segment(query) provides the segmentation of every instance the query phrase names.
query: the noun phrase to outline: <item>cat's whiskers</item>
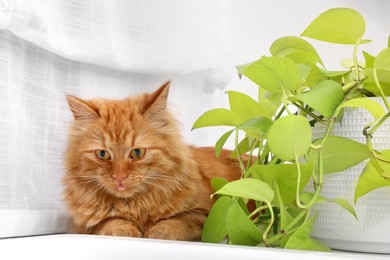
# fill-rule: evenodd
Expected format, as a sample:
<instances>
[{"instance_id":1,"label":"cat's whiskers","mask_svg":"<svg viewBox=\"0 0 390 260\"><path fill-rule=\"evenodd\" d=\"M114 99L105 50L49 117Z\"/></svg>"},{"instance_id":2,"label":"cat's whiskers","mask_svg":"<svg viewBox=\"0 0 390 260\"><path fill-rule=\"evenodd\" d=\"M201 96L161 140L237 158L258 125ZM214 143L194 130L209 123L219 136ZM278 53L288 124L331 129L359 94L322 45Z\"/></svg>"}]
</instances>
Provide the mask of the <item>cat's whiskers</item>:
<instances>
[{"instance_id":1,"label":"cat's whiskers","mask_svg":"<svg viewBox=\"0 0 390 260\"><path fill-rule=\"evenodd\" d=\"M147 189L141 184L143 183L139 183L133 187L137 190L137 191L141 193L146 192L147 192Z\"/></svg>"},{"instance_id":2,"label":"cat's whiskers","mask_svg":"<svg viewBox=\"0 0 390 260\"><path fill-rule=\"evenodd\" d=\"M93 190L94 195L96 195L100 190L104 190L106 189L105 185L99 182L98 181L96 187L95 185L95 190Z\"/></svg>"},{"instance_id":3,"label":"cat's whiskers","mask_svg":"<svg viewBox=\"0 0 390 260\"><path fill-rule=\"evenodd\" d=\"M86 176L73 176L73 179L68 180L70 179L64 181L64 183L65 183L73 185L77 185L77 187L82 188L93 188L91 189L87 189L95 195L101 190L103 190L106 188L104 184L99 181L96 177L97 176L84 175Z\"/></svg>"},{"instance_id":4,"label":"cat's whiskers","mask_svg":"<svg viewBox=\"0 0 390 260\"><path fill-rule=\"evenodd\" d=\"M145 182L145 184L150 185L156 188L161 190L166 193L171 193L165 186L159 185L155 183L151 182Z\"/></svg>"},{"instance_id":5,"label":"cat's whiskers","mask_svg":"<svg viewBox=\"0 0 390 260\"><path fill-rule=\"evenodd\" d=\"M151 174L153 175L148 176L148 179L161 181L164 182L170 182L175 184L176 188L181 188L183 187L182 183L181 183L174 178L174 177L163 175Z\"/></svg>"}]
</instances>

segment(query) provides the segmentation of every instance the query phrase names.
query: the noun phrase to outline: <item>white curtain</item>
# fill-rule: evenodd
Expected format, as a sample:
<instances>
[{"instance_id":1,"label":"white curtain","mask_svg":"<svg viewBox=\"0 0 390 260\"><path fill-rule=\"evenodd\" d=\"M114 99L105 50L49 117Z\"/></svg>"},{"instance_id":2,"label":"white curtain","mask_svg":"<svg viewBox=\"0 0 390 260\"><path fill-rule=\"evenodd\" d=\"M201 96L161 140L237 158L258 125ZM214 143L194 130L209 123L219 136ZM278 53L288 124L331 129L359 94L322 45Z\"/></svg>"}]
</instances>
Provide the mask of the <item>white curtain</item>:
<instances>
[{"instance_id":1,"label":"white curtain","mask_svg":"<svg viewBox=\"0 0 390 260\"><path fill-rule=\"evenodd\" d=\"M227 1L219 0L141 0L115 0L111 1L97 0L56 0L1 0L0 29L7 29L16 35L62 57L77 61L94 64L122 71L163 74L183 74L198 71L217 71L227 67L227 51L229 47L228 5ZM219 72L211 76L219 76Z\"/></svg>"},{"instance_id":2,"label":"white curtain","mask_svg":"<svg viewBox=\"0 0 390 260\"><path fill-rule=\"evenodd\" d=\"M91 0L0 0L0 7L0 237L19 236L65 232L69 229L69 219L62 198L61 179L64 173L62 159L69 124L72 119L64 97L65 92L86 98L97 97L121 98L141 92L154 90L165 80L174 79L171 98L173 108L183 123L183 128L188 132L195 119L217 98L230 77L229 36L229 4L222 0L121 0L113 1ZM211 137L206 134L200 134L194 140L189 133L186 137L189 142L204 141Z\"/></svg>"}]
</instances>

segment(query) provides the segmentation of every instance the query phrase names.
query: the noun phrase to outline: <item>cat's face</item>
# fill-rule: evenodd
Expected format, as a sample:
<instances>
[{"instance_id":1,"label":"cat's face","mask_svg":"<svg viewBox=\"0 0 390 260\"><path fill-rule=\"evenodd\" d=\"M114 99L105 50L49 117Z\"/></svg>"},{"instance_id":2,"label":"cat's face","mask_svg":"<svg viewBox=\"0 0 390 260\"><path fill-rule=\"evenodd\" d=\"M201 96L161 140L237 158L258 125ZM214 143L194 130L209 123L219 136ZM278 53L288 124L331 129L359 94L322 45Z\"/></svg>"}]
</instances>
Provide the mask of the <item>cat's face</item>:
<instances>
[{"instance_id":1,"label":"cat's face","mask_svg":"<svg viewBox=\"0 0 390 260\"><path fill-rule=\"evenodd\" d=\"M177 136L177 130L174 122L165 108L168 91L167 84L154 93L121 100L94 100L86 101L68 95L68 102L75 118L74 122L71 128L69 145L66 152L66 159L67 173L72 175L74 183L66 183L77 188L83 185L90 188L92 193L97 192L107 192L121 198L130 197L137 193L144 193L151 189L159 189L163 191L174 185L178 185L177 179L172 173L179 159L175 155L180 148L181 142L176 142Z\"/></svg>"}]
</instances>

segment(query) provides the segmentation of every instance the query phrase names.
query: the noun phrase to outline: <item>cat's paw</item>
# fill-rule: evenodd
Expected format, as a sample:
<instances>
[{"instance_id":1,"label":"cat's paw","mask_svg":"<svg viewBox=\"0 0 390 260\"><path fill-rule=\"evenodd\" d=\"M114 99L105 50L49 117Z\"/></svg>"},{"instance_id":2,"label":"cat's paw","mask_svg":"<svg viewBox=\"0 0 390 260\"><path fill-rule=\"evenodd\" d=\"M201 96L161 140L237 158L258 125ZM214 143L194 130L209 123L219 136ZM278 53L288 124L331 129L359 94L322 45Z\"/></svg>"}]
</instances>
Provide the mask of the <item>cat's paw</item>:
<instances>
[{"instance_id":1,"label":"cat's paw","mask_svg":"<svg viewBox=\"0 0 390 260\"><path fill-rule=\"evenodd\" d=\"M142 233L132 222L120 219L114 219L116 220L111 220L105 223L104 225L98 232L99 235L117 236L134 237L142 237Z\"/></svg>"},{"instance_id":2,"label":"cat's paw","mask_svg":"<svg viewBox=\"0 0 390 260\"><path fill-rule=\"evenodd\" d=\"M159 239L174 240L179 240L178 235L175 229L176 228L166 224L158 224L148 229L144 237L147 238Z\"/></svg>"},{"instance_id":3,"label":"cat's paw","mask_svg":"<svg viewBox=\"0 0 390 260\"><path fill-rule=\"evenodd\" d=\"M144 237L147 238L159 239L174 240L180 240L184 241L188 240L192 241L193 240L199 240L201 231L194 230L189 228L183 223L179 220L167 220L159 222L155 225L149 228L145 233Z\"/></svg>"}]
</instances>

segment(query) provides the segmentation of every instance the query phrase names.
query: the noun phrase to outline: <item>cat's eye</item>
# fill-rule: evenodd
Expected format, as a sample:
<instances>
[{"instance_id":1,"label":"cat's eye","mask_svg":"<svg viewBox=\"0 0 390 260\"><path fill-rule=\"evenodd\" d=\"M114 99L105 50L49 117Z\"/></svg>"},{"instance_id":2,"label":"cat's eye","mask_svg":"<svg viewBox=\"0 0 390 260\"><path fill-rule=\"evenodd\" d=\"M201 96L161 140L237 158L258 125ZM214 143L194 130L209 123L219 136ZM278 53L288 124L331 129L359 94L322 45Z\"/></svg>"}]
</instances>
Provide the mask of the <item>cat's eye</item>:
<instances>
[{"instance_id":1,"label":"cat's eye","mask_svg":"<svg viewBox=\"0 0 390 260\"><path fill-rule=\"evenodd\" d=\"M135 159L139 159L143 158L146 152L146 149L144 148L138 148L131 150L130 154L130 158Z\"/></svg>"},{"instance_id":2,"label":"cat's eye","mask_svg":"<svg viewBox=\"0 0 390 260\"><path fill-rule=\"evenodd\" d=\"M95 153L96 157L101 160L109 160L111 157L110 153L108 151L104 150L96 150Z\"/></svg>"}]
</instances>

